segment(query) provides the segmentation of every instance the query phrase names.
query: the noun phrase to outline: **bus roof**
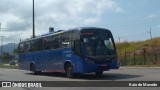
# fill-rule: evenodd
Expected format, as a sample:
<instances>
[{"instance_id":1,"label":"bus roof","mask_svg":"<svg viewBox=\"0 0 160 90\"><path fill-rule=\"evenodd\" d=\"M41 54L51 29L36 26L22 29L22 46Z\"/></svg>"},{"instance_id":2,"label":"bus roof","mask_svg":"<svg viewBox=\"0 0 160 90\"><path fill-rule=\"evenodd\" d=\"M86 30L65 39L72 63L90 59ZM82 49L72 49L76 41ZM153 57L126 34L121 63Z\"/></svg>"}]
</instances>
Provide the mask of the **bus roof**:
<instances>
[{"instance_id":1,"label":"bus roof","mask_svg":"<svg viewBox=\"0 0 160 90\"><path fill-rule=\"evenodd\" d=\"M93 27L74 27L76 28L71 28L66 31L73 30L77 30L90 29L102 29L109 30L105 28Z\"/></svg>"},{"instance_id":2,"label":"bus roof","mask_svg":"<svg viewBox=\"0 0 160 90\"><path fill-rule=\"evenodd\" d=\"M20 43L23 42L34 40L38 39L49 36L54 35L62 34L63 33L73 31L80 31L86 29L103 29L108 30L108 29L96 27L74 27L76 28L71 28L67 30L59 30L55 32L51 32L38 36L35 38L31 38L25 39L25 40L20 42Z\"/></svg>"}]
</instances>

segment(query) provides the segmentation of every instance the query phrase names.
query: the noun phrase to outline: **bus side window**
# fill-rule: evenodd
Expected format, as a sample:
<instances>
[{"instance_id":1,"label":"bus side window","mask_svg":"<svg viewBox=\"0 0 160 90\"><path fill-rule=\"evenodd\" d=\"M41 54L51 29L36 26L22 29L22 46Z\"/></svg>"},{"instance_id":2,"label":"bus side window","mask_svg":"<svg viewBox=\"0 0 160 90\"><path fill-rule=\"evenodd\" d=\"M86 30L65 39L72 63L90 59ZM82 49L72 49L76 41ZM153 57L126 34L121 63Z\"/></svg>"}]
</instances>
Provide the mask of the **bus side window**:
<instances>
[{"instance_id":1,"label":"bus side window","mask_svg":"<svg viewBox=\"0 0 160 90\"><path fill-rule=\"evenodd\" d=\"M73 31L72 34L72 43L71 41L72 50L74 47L74 40L80 40L80 32L78 31Z\"/></svg>"},{"instance_id":2,"label":"bus side window","mask_svg":"<svg viewBox=\"0 0 160 90\"><path fill-rule=\"evenodd\" d=\"M71 47L71 35L67 34L69 35L63 35L62 40L62 47Z\"/></svg>"},{"instance_id":3,"label":"bus side window","mask_svg":"<svg viewBox=\"0 0 160 90\"><path fill-rule=\"evenodd\" d=\"M25 52L29 52L30 47L30 43L29 42L25 42L24 44L23 42L23 51Z\"/></svg>"},{"instance_id":4,"label":"bus side window","mask_svg":"<svg viewBox=\"0 0 160 90\"><path fill-rule=\"evenodd\" d=\"M78 54L76 55L81 56L81 51L80 46L81 48L80 41L81 40L74 40L74 50L73 50L75 54Z\"/></svg>"},{"instance_id":5,"label":"bus side window","mask_svg":"<svg viewBox=\"0 0 160 90\"><path fill-rule=\"evenodd\" d=\"M30 41L30 47L29 51L31 52L35 51L34 45L34 41Z\"/></svg>"},{"instance_id":6,"label":"bus side window","mask_svg":"<svg viewBox=\"0 0 160 90\"><path fill-rule=\"evenodd\" d=\"M44 44L44 50L47 50L52 49L52 37L48 37L44 38L43 42Z\"/></svg>"},{"instance_id":7,"label":"bus side window","mask_svg":"<svg viewBox=\"0 0 160 90\"><path fill-rule=\"evenodd\" d=\"M22 43L19 45L19 49L20 53L24 53L24 43Z\"/></svg>"},{"instance_id":8,"label":"bus side window","mask_svg":"<svg viewBox=\"0 0 160 90\"><path fill-rule=\"evenodd\" d=\"M35 47L35 51L41 51L43 47L41 46L43 46L42 41L42 39L38 39L33 42L35 42L34 47Z\"/></svg>"},{"instance_id":9,"label":"bus side window","mask_svg":"<svg viewBox=\"0 0 160 90\"><path fill-rule=\"evenodd\" d=\"M60 48L60 40L59 35L57 36L53 36L53 39L52 37L53 41L52 40L53 45L52 48L55 49Z\"/></svg>"},{"instance_id":10,"label":"bus side window","mask_svg":"<svg viewBox=\"0 0 160 90\"><path fill-rule=\"evenodd\" d=\"M72 36L72 40L80 40L80 32L74 31L73 30Z\"/></svg>"}]
</instances>

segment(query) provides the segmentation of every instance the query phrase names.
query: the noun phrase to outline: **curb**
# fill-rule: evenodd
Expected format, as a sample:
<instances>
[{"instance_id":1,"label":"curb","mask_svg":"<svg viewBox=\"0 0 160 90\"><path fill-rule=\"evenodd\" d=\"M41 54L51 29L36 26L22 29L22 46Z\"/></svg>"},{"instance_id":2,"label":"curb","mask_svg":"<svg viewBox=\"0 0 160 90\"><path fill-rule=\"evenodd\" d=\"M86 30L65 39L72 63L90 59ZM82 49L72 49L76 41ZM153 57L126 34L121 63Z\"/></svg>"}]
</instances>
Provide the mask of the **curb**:
<instances>
[{"instance_id":1,"label":"curb","mask_svg":"<svg viewBox=\"0 0 160 90\"><path fill-rule=\"evenodd\" d=\"M132 66L134 67L129 66L125 66L127 67L123 66L121 67L120 68L120 69L131 68L131 69L138 68L155 68L160 69L160 67L150 67L140 66L142 67L138 66Z\"/></svg>"}]
</instances>

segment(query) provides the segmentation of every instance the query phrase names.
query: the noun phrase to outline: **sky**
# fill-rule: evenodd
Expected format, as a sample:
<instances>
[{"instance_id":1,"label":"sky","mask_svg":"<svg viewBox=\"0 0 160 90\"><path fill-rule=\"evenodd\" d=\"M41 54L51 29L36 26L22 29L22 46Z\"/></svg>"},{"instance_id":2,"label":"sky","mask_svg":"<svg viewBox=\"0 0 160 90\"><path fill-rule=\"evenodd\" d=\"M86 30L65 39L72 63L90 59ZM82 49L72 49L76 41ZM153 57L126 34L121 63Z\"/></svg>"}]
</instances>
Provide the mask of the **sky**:
<instances>
[{"instance_id":1,"label":"sky","mask_svg":"<svg viewBox=\"0 0 160 90\"><path fill-rule=\"evenodd\" d=\"M49 27L54 27L56 31L57 30L61 29L62 30L66 30L70 28L79 27L100 27L110 29L114 37L116 42L121 41L119 42L128 41L140 41L150 39L152 35L152 37L160 37L160 0L35 0L35 32L36 36L44 34L49 32L48 31ZM32 36L32 0L0 0L0 36L5 36L4 39L4 44L11 43L18 43L21 39L23 40ZM150 33L151 30L151 35Z\"/></svg>"}]
</instances>

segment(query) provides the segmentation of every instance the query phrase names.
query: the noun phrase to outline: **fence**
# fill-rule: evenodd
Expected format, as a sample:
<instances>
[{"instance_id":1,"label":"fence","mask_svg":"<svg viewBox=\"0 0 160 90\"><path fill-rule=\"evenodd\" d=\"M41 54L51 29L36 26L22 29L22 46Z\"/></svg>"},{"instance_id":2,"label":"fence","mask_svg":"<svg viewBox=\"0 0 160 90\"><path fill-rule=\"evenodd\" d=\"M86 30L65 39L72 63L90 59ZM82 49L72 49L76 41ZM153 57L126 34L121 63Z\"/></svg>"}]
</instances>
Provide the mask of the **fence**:
<instances>
[{"instance_id":1,"label":"fence","mask_svg":"<svg viewBox=\"0 0 160 90\"><path fill-rule=\"evenodd\" d=\"M149 50L144 49L140 50L135 50L131 52L125 52L119 55L119 59L120 63L122 66L125 65L160 65L160 50Z\"/></svg>"}]
</instances>

